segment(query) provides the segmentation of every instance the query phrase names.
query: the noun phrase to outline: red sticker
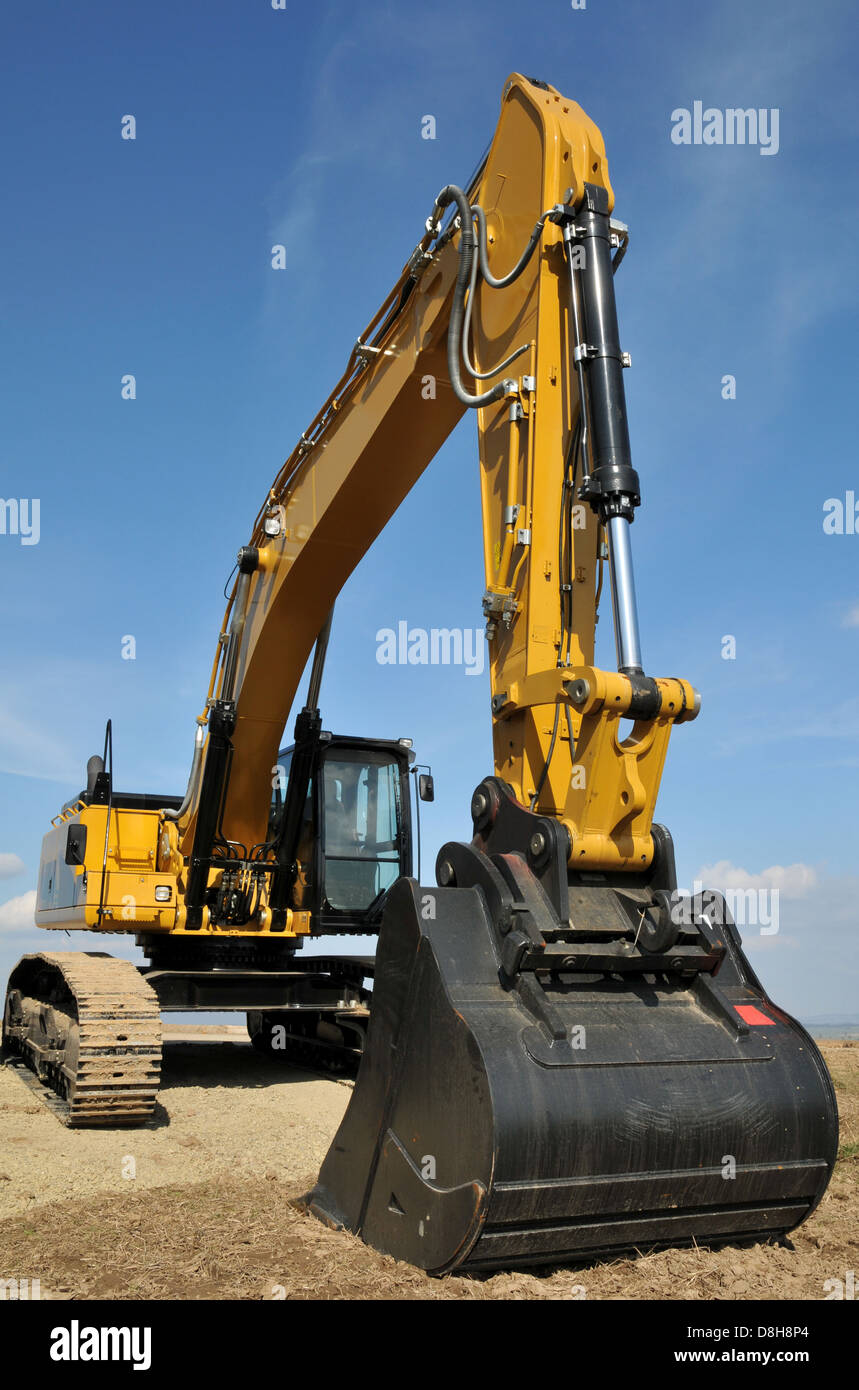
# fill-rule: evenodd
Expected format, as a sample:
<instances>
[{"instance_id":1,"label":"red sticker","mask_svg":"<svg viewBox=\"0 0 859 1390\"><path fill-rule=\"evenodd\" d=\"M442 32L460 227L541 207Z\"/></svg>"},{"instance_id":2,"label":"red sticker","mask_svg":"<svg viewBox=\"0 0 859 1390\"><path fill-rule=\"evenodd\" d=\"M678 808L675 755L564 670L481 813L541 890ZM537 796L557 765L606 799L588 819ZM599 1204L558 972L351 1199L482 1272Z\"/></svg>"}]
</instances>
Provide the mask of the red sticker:
<instances>
[{"instance_id":1,"label":"red sticker","mask_svg":"<svg viewBox=\"0 0 859 1390\"><path fill-rule=\"evenodd\" d=\"M753 1005L735 1005L736 1012L740 1015L744 1022L750 1025L763 1025L774 1026L775 1021L764 1014Z\"/></svg>"}]
</instances>

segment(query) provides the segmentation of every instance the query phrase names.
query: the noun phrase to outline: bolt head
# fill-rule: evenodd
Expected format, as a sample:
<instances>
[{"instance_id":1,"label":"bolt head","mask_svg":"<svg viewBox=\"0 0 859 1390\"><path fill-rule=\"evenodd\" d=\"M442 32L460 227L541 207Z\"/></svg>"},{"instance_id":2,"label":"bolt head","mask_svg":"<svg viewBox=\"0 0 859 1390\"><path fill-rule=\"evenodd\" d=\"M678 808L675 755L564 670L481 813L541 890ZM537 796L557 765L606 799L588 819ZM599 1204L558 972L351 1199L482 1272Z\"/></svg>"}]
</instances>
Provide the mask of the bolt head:
<instances>
[{"instance_id":1,"label":"bolt head","mask_svg":"<svg viewBox=\"0 0 859 1390\"><path fill-rule=\"evenodd\" d=\"M455 880L455 872L453 866L449 860L443 860L439 866L438 871L438 878L440 886L451 886Z\"/></svg>"},{"instance_id":2,"label":"bolt head","mask_svg":"<svg viewBox=\"0 0 859 1390\"><path fill-rule=\"evenodd\" d=\"M476 820L487 812L489 808L489 799L485 792L481 790L477 790L472 798L471 807L472 818Z\"/></svg>"},{"instance_id":3,"label":"bolt head","mask_svg":"<svg viewBox=\"0 0 859 1390\"><path fill-rule=\"evenodd\" d=\"M529 843L529 849L531 856L535 859L539 858L545 851L547 844L547 840L545 834L541 831L536 831L532 836Z\"/></svg>"}]
</instances>

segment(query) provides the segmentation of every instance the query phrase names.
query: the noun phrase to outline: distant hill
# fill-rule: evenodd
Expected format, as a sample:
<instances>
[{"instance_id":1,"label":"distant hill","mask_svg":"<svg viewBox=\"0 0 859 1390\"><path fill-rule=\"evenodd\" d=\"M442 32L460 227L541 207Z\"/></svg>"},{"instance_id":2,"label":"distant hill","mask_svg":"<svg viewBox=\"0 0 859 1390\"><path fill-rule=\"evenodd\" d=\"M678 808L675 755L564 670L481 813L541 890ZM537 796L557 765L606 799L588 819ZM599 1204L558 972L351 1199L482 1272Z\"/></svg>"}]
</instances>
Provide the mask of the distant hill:
<instances>
[{"instance_id":1,"label":"distant hill","mask_svg":"<svg viewBox=\"0 0 859 1390\"><path fill-rule=\"evenodd\" d=\"M826 1014L802 1019L803 1024L814 1038L850 1039L855 1038L859 1039L859 1016L855 1015L851 1016L840 1014Z\"/></svg>"}]
</instances>

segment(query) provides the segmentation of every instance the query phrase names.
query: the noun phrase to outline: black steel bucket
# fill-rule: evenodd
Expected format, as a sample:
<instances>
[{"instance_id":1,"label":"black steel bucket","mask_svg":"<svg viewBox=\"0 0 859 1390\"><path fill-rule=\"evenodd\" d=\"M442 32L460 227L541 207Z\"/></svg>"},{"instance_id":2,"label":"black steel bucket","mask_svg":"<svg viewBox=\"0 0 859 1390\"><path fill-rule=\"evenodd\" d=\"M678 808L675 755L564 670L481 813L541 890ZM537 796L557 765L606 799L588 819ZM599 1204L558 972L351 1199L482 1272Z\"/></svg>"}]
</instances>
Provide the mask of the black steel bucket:
<instances>
[{"instance_id":1,"label":"black steel bucket","mask_svg":"<svg viewBox=\"0 0 859 1390\"><path fill-rule=\"evenodd\" d=\"M480 888L428 888L403 878L391 891L381 930L368 1041L352 1099L306 1204L318 1217L359 1234L369 1245L431 1272L549 1264L669 1244L776 1238L798 1225L821 1199L835 1162L838 1117L832 1085L820 1054L805 1030L765 997L732 932L717 975L673 980L664 974L558 976L545 987L554 1017L562 1019L564 1037L553 1036L503 974L486 898Z\"/></svg>"}]
</instances>

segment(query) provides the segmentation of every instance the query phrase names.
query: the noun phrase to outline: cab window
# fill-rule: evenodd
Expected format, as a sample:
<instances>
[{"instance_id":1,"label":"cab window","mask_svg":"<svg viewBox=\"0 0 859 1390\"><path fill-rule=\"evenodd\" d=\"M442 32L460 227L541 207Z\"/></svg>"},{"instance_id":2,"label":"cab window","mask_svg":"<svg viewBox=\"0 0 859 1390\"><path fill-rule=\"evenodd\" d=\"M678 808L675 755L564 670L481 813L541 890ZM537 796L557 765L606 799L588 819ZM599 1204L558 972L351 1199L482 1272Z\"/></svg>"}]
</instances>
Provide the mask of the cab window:
<instances>
[{"instance_id":1,"label":"cab window","mask_svg":"<svg viewBox=\"0 0 859 1390\"><path fill-rule=\"evenodd\" d=\"M345 758L334 750L325 760L323 766L323 845L325 884L325 908L335 911L363 912L378 903L400 874L402 811L399 767L397 761L381 753L356 754Z\"/></svg>"}]
</instances>

